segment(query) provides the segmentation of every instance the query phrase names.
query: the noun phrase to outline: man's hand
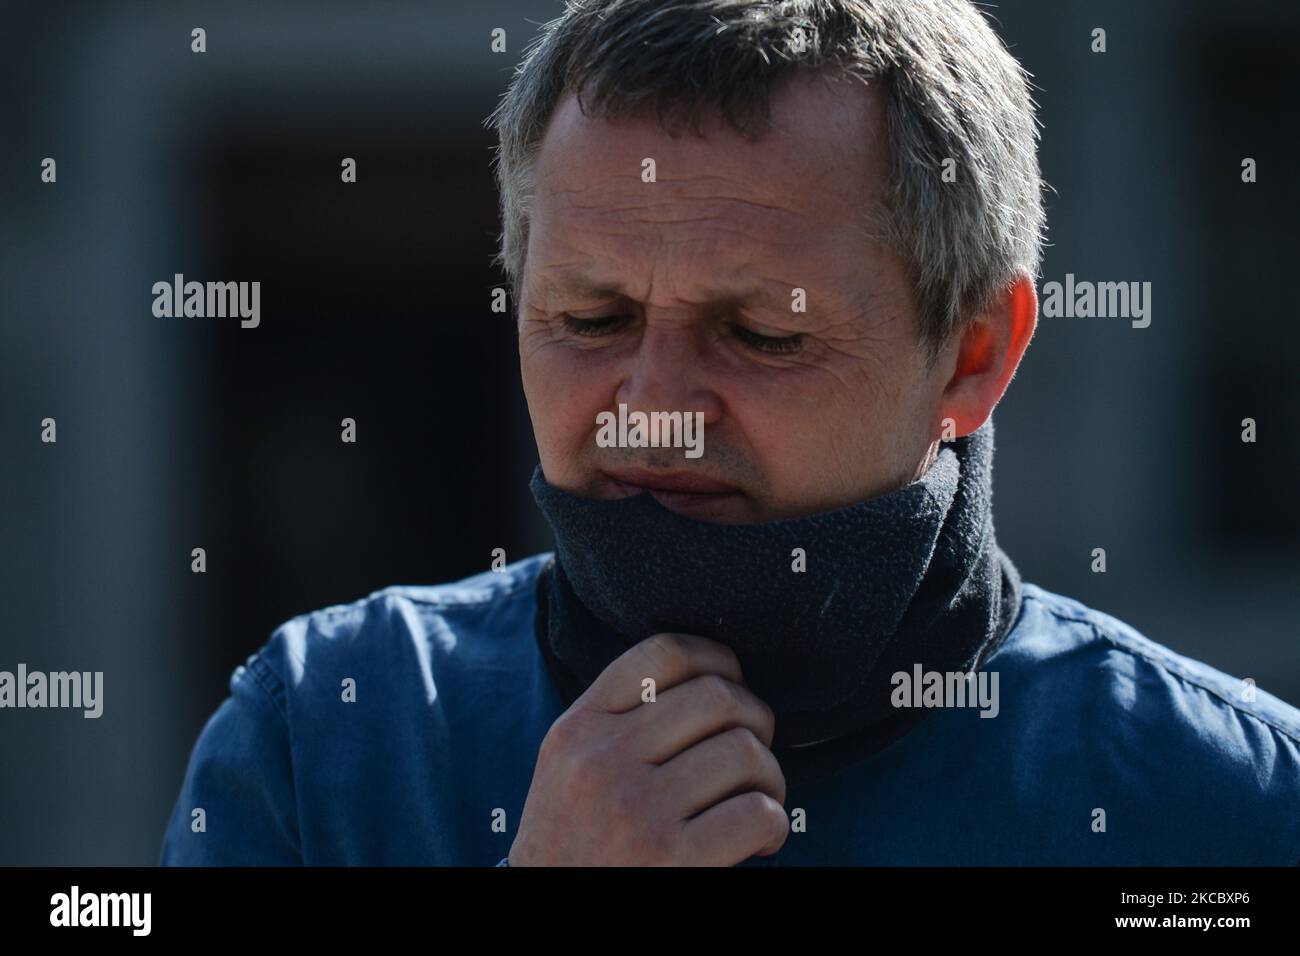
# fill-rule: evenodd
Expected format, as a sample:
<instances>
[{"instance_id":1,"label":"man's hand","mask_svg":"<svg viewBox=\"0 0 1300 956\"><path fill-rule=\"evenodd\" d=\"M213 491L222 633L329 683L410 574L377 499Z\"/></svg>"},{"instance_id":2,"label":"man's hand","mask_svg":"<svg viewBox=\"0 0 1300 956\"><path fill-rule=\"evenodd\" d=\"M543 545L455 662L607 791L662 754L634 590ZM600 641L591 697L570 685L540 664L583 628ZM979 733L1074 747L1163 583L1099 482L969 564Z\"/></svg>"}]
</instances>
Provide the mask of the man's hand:
<instances>
[{"instance_id":1,"label":"man's hand","mask_svg":"<svg viewBox=\"0 0 1300 956\"><path fill-rule=\"evenodd\" d=\"M786 787L781 768L770 750L775 723L772 710L746 687L735 652L715 641L689 635L659 634L642 641L617 658L551 727L542 743L518 832L509 854L509 865L734 865L754 855L768 855L779 850L790 832L784 806ZM642 680L654 678L657 700L642 702Z\"/></svg>"}]
</instances>

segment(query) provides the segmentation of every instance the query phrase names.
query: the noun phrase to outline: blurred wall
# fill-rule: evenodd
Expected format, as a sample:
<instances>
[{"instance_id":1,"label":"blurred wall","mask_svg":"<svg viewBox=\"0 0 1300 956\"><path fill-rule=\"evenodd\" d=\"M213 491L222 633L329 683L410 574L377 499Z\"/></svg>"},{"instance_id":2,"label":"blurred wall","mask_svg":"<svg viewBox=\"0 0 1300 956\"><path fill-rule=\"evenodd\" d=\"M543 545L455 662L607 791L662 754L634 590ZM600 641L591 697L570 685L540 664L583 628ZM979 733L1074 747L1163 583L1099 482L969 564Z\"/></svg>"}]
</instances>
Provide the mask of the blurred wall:
<instances>
[{"instance_id":1,"label":"blurred wall","mask_svg":"<svg viewBox=\"0 0 1300 956\"><path fill-rule=\"evenodd\" d=\"M488 163L493 139L483 125L524 45L559 4L486 0L473 3L14 4L5 8L0 109L0 488L1 669L105 671L104 716L92 721L75 711L0 711L0 864L153 864L193 741L225 693L230 672L286 618L395 584L444 581L485 569L495 546L516 558L549 546L525 484L536 460L509 318L489 312L497 201ZM1297 86L1285 70L1300 33L1300 6L1241 2L1015 2L992 8L1000 29L1039 87L1050 236L1042 280L1151 281L1153 321L1045 318L996 417L998 536L1028 579L1114 614L1156 639L1300 705L1300 525L1292 499L1300 445L1295 307ZM235 319L155 319L150 285L179 272L198 280L261 280L263 325L244 331ZM358 183L339 183L342 157L358 159ZM357 419L358 444L339 442L341 418ZM39 182L43 157L58 160L58 184ZM1239 181L1243 156L1257 158L1259 182ZM190 53L192 27L207 29L208 53ZM207 574L190 573L191 548L207 549ZM1258 443L1240 442L1241 418L1258 420ZM492 28L507 30L508 53L488 51ZM1107 29L1107 53L1090 53L1091 29ZM57 419L57 444L39 442L44 417ZM1107 573L1090 571L1095 547L1107 549Z\"/></svg>"}]
</instances>

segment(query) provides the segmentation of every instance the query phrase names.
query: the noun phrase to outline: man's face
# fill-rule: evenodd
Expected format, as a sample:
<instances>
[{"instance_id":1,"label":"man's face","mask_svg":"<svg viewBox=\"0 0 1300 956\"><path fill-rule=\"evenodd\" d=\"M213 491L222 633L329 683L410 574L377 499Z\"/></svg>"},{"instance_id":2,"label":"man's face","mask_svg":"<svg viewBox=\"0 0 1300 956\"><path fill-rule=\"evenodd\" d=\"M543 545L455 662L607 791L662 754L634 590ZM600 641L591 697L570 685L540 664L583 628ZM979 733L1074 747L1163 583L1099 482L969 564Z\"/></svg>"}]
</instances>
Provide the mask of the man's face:
<instances>
[{"instance_id":1,"label":"man's face","mask_svg":"<svg viewBox=\"0 0 1300 956\"><path fill-rule=\"evenodd\" d=\"M559 105L540 149L521 302L520 367L544 474L550 483L583 497L615 498L650 490L666 507L706 522L752 522L794 517L848 505L893 490L923 472L938 434L945 362L927 369L906 265L862 228L864 213L883 198L889 162L883 103L877 89L800 74L772 93L772 128L752 144L714 118L699 139L688 131L672 139L651 118L610 122L584 118L571 94ZM598 447L598 414L617 411L621 402L629 412L703 412L703 456L687 459L683 447ZM645 159L654 159L656 182L642 181ZM795 311L797 288L804 290L807 311Z\"/></svg>"}]
</instances>

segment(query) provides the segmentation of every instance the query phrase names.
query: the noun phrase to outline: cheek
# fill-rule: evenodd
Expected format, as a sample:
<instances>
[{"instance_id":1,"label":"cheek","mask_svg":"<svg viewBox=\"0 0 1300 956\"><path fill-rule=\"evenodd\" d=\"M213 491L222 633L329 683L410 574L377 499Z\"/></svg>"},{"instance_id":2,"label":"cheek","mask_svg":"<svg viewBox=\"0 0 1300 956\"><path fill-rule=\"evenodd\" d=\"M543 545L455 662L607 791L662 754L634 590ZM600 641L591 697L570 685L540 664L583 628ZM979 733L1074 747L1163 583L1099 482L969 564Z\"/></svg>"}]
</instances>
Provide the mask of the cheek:
<instances>
[{"instance_id":1,"label":"cheek","mask_svg":"<svg viewBox=\"0 0 1300 956\"><path fill-rule=\"evenodd\" d=\"M539 449L544 461L561 468L568 464L592 441L597 413L610 408L618 378L612 369L591 360L591 356L558 346L549 346L526 353L521 350L521 378Z\"/></svg>"},{"instance_id":2,"label":"cheek","mask_svg":"<svg viewBox=\"0 0 1300 956\"><path fill-rule=\"evenodd\" d=\"M829 440L829 433L844 430L870 414L868 408L872 398L846 386L845 378L822 369L772 369L765 373L720 382L720 391L730 415L754 446L765 451L795 448L815 448Z\"/></svg>"},{"instance_id":3,"label":"cheek","mask_svg":"<svg viewBox=\"0 0 1300 956\"><path fill-rule=\"evenodd\" d=\"M800 375L788 369L765 369L759 374L720 377L713 382L725 409L725 419L719 424L715 448L726 445L738 451L761 477L767 493L776 498L798 501L804 497L806 484L816 484L825 459L829 456L827 432L831 430L833 396L825 390L832 384L819 375Z\"/></svg>"},{"instance_id":4,"label":"cheek","mask_svg":"<svg viewBox=\"0 0 1300 956\"><path fill-rule=\"evenodd\" d=\"M817 511L863 498L897 469L891 446L892 431L905 427L898 408L881 389L868 386L860 371L819 369L806 376L773 376L765 387L733 389L728 398L734 426L743 433L752 457L765 476L773 498Z\"/></svg>"}]
</instances>

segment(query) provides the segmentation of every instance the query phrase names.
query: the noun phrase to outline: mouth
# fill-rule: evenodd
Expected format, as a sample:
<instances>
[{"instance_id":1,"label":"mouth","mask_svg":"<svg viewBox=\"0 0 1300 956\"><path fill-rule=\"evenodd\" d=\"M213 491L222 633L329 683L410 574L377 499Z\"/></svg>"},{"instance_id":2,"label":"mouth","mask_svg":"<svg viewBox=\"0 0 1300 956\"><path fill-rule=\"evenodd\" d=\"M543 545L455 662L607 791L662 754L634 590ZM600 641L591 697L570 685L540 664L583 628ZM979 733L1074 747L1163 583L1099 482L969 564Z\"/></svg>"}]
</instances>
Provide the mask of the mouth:
<instances>
[{"instance_id":1,"label":"mouth","mask_svg":"<svg viewBox=\"0 0 1300 956\"><path fill-rule=\"evenodd\" d=\"M731 503L742 496L743 492L736 486L700 475L686 472L663 472L640 469L616 469L601 472L613 488L626 497L648 492L662 505L672 511L686 515L707 514Z\"/></svg>"}]
</instances>

